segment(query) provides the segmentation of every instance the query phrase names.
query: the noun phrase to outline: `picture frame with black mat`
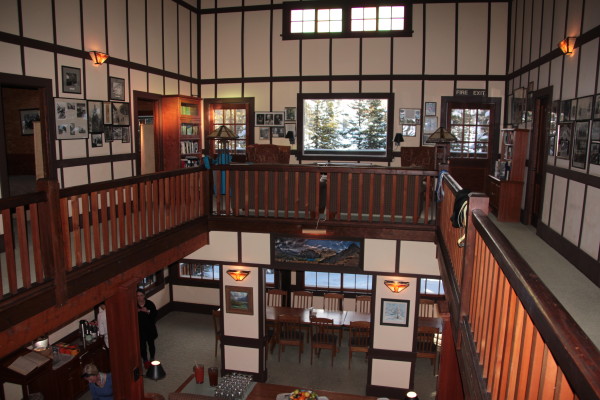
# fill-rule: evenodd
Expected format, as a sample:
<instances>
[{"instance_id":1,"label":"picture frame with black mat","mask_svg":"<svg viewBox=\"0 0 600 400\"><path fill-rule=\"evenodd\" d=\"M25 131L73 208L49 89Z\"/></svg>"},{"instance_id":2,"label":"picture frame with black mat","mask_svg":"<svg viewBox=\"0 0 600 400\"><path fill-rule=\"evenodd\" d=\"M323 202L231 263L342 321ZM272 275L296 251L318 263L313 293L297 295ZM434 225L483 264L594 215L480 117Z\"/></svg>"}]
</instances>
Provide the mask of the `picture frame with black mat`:
<instances>
[{"instance_id":1,"label":"picture frame with black mat","mask_svg":"<svg viewBox=\"0 0 600 400\"><path fill-rule=\"evenodd\" d=\"M123 78L111 77L109 79L109 100L121 101L125 101L125 81Z\"/></svg>"},{"instance_id":2,"label":"picture frame with black mat","mask_svg":"<svg viewBox=\"0 0 600 400\"><path fill-rule=\"evenodd\" d=\"M236 314L253 315L253 287L231 286L225 285L225 310L227 313Z\"/></svg>"},{"instance_id":3,"label":"picture frame with black mat","mask_svg":"<svg viewBox=\"0 0 600 400\"><path fill-rule=\"evenodd\" d=\"M381 298L381 308L380 325L384 325L402 327L408 327L410 307L410 300L391 299Z\"/></svg>"},{"instance_id":4,"label":"picture frame with black mat","mask_svg":"<svg viewBox=\"0 0 600 400\"><path fill-rule=\"evenodd\" d=\"M33 123L36 121L40 121L40 109L20 109L21 132L22 136L30 136L34 134L33 129Z\"/></svg>"},{"instance_id":5,"label":"picture frame with black mat","mask_svg":"<svg viewBox=\"0 0 600 400\"><path fill-rule=\"evenodd\" d=\"M62 82L62 90L64 93L75 94L81 94L81 69L73 67L66 66L62 66L61 70Z\"/></svg>"}]
</instances>

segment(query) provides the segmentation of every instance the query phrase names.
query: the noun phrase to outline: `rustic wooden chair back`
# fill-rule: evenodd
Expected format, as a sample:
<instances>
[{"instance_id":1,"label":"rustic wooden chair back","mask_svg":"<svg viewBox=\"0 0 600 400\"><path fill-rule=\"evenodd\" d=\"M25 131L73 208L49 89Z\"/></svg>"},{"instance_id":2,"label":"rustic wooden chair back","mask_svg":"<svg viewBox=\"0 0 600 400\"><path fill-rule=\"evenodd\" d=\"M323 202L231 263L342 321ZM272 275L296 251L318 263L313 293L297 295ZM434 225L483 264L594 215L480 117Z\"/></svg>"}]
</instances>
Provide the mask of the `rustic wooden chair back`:
<instances>
[{"instance_id":1,"label":"rustic wooden chair back","mask_svg":"<svg viewBox=\"0 0 600 400\"><path fill-rule=\"evenodd\" d=\"M435 317L435 310L436 304L434 300L428 299L421 299L419 305L419 317L429 317L431 318Z\"/></svg>"},{"instance_id":2,"label":"rustic wooden chair back","mask_svg":"<svg viewBox=\"0 0 600 400\"><path fill-rule=\"evenodd\" d=\"M222 332L221 321L221 311L219 310L213 310L212 312L212 316L215 335L215 357L217 357L218 351L218 347L219 341L221 341Z\"/></svg>"},{"instance_id":3,"label":"rustic wooden chair back","mask_svg":"<svg viewBox=\"0 0 600 400\"><path fill-rule=\"evenodd\" d=\"M269 306L280 307L288 305L286 304L287 292L283 290L279 289L271 289L267 291L267 305Z\"/></svg>"},{"instance_id":4,"label":"rustic wooden chair back","mask_svg":"<svg viewBox=\"0 0 600 400\"><path fill-rule=\"evenodd\" d=\"M356 298L355 307L355 311L363 313L370 313L371 311L371 296L357 296Z\"/></svg>"},{"instance_id":5,"label":"rustic wooden chair back","mask_svg":"<svg viewBox=\"0 0 600 400\"><path fill-rule=\"evenodd\" d=\"M332 354L331 361L331 366L333 366L333 361L337 351L337 342L338 338L336 334L337 328L334 327L332 319L324 318L311 318L311 364L312 366L313 356L315 351L320 358L320 351L323 349L331 350Z\"/></svg>"},{"instance_id":6,"label":"rustic wooden chair back","mask_svg":"<svg viewBox=\"0 0 600 400\"><path fill-rule=\"evenodd\" d=\"M417 353L417 357L435 359L437 355L437 346L436 344L437 336L439 333L439 329L434 327L418 327L417 331L416 348Z\"/></svg>"},{"instance_id":7,"label":"rustic wooden chair back","mask_svg":"<svg viewBox=\"0 0 600 400\"><path fill-rule=\"evenodd\" d=\"M285 350L285 346L299 346L299 364L301 361L301 356L303 352L303 348L304 336L302 330L301 320L299 316L288 315L282 314L277 317L276 326L276 338L278 345L278 357L280 362L281 356L281 352Z\"/></svg>"},{"instance_id":8,"label":"rustic wooden chair back","mask_svg":"<svg viewBox=\"0 0 600 400\"><path fill-rule=\"evenodd\" d=\"M352 357L353 352L361 352L367 354L370 348L370 337L371 323L363 321L351 321L349 327L349 363L348 365L350 370Z\"/></svg>"},{"instance_id":9,"label":"rustic wooden chair back","mask_svg":"<svg viewBox=\"0 0 600 400\"><path fill-rule=\"evenodd\" d=\"M292 299L292 308L309 308L313 306L313 293L306 291L294 291Z\"/></svg>"},{"instance_id":10,"label":"rustic wooden chair back","mask_svg":"<svg viewBox=\"0 0 600 400\"><path fill-rule=\"evenodd\" d=\"M343 311L343 305L344 295L337 293L325 293L323 297L323 308L326 310Z\"/></svg>"}]
</instances>

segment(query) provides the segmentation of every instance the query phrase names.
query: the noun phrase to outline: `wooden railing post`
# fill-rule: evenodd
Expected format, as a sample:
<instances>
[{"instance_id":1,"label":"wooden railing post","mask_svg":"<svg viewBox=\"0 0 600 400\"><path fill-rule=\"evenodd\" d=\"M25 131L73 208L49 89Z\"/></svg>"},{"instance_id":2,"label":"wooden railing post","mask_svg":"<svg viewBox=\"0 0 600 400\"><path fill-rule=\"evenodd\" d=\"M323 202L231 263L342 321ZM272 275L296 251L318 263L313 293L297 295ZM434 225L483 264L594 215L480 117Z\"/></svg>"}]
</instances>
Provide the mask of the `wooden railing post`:
<instances>
[{"instance_id":1,"label":"wooden railing post","mask_svg":"<svg viewBox=\"0 0 600 400\"><path fill-rule=\"evenodd\" d=\"M36 184L38 190L46 193L46 202L39 205L40 227L40 241L43 258L46 262L45 269L45 274L53 278L55 290L56 305L59 306L65 304L67 298L66 283L66 276L67 268L63 251L66 245L63 241L63 227L60 212L60 201L58 180L39 179Z\"/></svg>"},{"instance_id":2,"label":"wooden railing post","mask_svg":"<svg viewBox=\"0 0 600 400\"><path fill-rule=\"evenodd\" d=\"M473 210L478 209L482 211L486 214L489 212L489 199L484 193L470 193L469 198L468 209L464 255L463 262L463 270L461 282L460 301L460 319L469 314L469 306L471 294L475 253L475 229L473 222L472 214ZM458 339L457 347L460 348L460 340L461 336L459 334Z\"/></svg>"}]
</instances>

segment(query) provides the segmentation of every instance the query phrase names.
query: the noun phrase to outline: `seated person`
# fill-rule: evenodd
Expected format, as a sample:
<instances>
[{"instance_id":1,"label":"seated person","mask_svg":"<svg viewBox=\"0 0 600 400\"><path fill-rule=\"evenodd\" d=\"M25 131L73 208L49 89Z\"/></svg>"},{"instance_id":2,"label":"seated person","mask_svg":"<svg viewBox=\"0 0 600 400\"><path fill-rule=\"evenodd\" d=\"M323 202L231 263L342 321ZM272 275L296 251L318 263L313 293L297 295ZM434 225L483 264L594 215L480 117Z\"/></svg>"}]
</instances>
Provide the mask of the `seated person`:
<instances>
[{"instance_id":1,"label":"seated person","mask_svg":"<svg viewBox=\"0 0 600 400\"><path fill-rule=\"evenodd\" d=\"M84 366L82 376L88 383L89 389L93 400L113 400L112 377L110 373L99 372L98 368L92 363L91 363Z\"/></svg>"}]
</instances>

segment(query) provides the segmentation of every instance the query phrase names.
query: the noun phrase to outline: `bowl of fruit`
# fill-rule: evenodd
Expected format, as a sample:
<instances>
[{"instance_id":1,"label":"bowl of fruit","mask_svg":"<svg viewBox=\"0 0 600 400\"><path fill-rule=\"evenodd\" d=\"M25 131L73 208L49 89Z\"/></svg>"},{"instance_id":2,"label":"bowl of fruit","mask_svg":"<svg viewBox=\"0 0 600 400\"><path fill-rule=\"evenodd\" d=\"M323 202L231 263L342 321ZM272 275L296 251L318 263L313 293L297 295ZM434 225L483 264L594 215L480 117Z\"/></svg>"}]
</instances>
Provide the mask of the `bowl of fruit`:
<instances>
[{"instance_id":1,"label":"bowl of fruit","mask_svg":"<svg viewBox=\"0 0 600 400\"><path fill-rule=\"evenodd\" d=\"M289 399L292 400L318 400L318 395L314 392L309 390L299 389L295 389L290 395Z\"/></svg>"}]
</instances>

